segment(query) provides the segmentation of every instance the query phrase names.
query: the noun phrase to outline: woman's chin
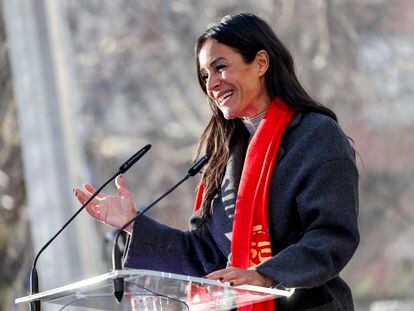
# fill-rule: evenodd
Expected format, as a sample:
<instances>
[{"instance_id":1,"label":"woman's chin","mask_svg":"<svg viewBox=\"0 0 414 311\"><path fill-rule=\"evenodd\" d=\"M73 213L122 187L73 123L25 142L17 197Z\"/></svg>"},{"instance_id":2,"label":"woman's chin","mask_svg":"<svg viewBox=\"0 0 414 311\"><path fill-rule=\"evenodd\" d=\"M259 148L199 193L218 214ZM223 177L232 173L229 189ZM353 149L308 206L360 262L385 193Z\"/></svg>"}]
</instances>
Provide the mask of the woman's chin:
<instances>
[{"instance_id":1,"label":"woman's chin","mask_svg":"<svg viewBox=\"0 0 414 311\"><path fill-rule=\"evenodd\" d=\"M226 108L228 107L220 107L220 109L225 119L228 120L234 119L240 117L231 109Z\"/></svg>"},{"instance_id":2,"label":"woman's chin","mask_svg":"<svg viewBox=\"0 0 414 311\"><path fill-rule=\"evenodd\" d=\"M231 114L229 114L223 113L224 118L227 120L235 119L239 117Z\"/></svg>"}]
</instances>

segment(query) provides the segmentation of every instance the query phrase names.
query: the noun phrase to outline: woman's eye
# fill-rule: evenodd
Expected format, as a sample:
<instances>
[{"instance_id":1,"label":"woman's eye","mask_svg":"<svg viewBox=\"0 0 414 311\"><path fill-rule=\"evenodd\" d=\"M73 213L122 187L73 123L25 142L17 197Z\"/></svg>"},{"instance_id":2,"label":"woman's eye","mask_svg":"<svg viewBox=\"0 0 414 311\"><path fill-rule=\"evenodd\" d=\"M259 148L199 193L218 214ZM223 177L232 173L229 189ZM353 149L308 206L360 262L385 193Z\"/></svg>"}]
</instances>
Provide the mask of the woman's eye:
<instances>
[{"instance_id":1,"label":"woman's eye","mask_svg":"<svg viewBox=\"0 0 414 311\"><path fill-rule=\"evenodd\" d=\"M206 82L208 78L208 74L201 74L201 79L205 82Z\"/></svg>"},{"instance_id":2,"label":"woman's eye","mask_svg":"<svg viewBox=\"0 0 414 311\"><path fill-rule=\"evenodd\" d=\"M224 65L217 65L215 68L217 72L221 72L227 67Z\"/></svg>"}]
</instances>

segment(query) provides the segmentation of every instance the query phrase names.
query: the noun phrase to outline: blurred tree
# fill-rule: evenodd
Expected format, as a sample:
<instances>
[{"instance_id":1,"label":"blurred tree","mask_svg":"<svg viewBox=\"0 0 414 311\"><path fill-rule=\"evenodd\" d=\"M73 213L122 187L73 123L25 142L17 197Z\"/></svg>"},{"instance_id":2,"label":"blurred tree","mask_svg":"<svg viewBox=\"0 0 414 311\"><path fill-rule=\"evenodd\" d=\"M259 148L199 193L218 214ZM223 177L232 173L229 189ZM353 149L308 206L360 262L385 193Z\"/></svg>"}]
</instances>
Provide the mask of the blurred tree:
<instances>
[{"instance_id":1,"label":"blurred tree","mask_svg":"<svg viewBox=\"0 0 414 311\"><path fill-rule=\"evenodd\" d=\"M13 94L8 59L7 41L6 41L1 9L1 0L0 3L0 149L0 266L0 310L10 309L13 299L24 292L24 279L28 272L27 268L32 256L32 247L28 220L26 216L25 197L25 189L23 179L23 172L19 134L16 111Z\"/></svg>"}]
</instances>

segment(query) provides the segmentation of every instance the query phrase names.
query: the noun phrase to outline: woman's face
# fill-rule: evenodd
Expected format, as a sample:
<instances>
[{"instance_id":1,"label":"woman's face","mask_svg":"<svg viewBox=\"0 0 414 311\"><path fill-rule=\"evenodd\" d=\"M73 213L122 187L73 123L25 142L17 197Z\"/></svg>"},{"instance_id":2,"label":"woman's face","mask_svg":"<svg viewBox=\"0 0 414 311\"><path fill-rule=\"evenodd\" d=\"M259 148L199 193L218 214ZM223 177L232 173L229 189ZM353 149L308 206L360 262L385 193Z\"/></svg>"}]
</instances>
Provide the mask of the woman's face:
<instances>
[{"instance_id":1,"label":"woman's face","mask_svg":"<svg viewBox=\"0 0 414 311\"><path fill-rule=\"evenodd\" d=\"M268 54L264 51L259 51L253 61L249 64L245 63L241 55L233 49L212 39L208 39L201 48L198 57L200 68L200 73L205 83L207 94L210 98L221 111L226 119L243 118L250 118L257 115L266 109L270 103L270 99L266 90L265 79L264 75L268 67Z\"/></svg>"}]
</instances>

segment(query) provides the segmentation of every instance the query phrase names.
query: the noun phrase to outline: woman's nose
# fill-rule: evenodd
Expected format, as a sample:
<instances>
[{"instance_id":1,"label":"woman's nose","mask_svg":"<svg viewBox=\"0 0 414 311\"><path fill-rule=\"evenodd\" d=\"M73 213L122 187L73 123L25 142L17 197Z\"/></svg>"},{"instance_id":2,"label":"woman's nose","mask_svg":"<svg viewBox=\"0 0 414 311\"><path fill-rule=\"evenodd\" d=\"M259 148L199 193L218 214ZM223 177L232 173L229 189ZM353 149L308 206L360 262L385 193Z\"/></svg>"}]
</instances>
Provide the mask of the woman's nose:
<instances>
[{"instance_id":1,"label":"woman's nose","mask_svg":"<svg viewBox=\"0 0 414 311\"><path fill-rule=\"evenodd\" d=\"M207 91L211 91L213 90L220 85L220 80L213 76L207 79L206 86Z\"/></svg>"}]
</instances>

